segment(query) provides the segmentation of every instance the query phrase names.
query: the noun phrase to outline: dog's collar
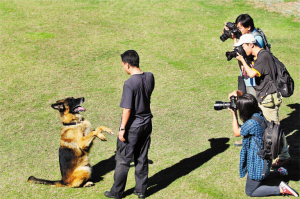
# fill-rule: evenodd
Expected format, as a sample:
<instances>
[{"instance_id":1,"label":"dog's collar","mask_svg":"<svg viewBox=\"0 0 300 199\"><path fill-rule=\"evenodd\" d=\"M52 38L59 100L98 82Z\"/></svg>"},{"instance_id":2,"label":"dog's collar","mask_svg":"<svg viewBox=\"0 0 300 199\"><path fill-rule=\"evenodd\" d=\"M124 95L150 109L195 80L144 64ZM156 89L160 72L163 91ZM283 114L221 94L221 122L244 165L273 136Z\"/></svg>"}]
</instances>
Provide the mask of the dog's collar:
<instances>
[{"instance_id":1,"label":"dog's collar","mask_svg":"<svg viewBox=\"0 0 300 199\"><path fill-rule=\"evenodd\" d=\"M78 123L74 122L72 123L63 123L64 126L68 126L75 125Z\"/></svg>"},{"instance_id":2,"label":"dog's collar","mask_svg":"<svg viewBox=\"0 0 300 199\"><path fill-rule=\"evenodd\" d=\"M71 125L77 125L78 123L77 122L72 122L72 123L63 123L64 126L71 126ZM81 119L81 122L84 121L84 118ZM80 122L79 123L80 123Z\"/></svg>"}]
</instances>

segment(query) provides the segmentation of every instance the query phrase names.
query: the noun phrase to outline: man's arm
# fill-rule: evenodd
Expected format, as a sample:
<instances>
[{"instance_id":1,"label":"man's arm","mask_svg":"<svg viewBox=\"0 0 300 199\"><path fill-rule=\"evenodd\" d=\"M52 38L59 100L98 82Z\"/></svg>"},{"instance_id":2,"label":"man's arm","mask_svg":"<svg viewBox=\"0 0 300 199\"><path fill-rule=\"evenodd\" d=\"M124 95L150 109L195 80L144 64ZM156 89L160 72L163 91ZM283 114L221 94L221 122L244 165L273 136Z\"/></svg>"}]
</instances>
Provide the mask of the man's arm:
<instances>
[{"instance_id":1,"label":"man's arm","mask_svg":"<svg viewBox=\"0 0 300 199\"><path fill-rule=\"evenodd\" d=\"M242 56L238 53L237 52L238 56L235 58L240 61L241 61L242 65L244 66L245 70L246 71L248 76L251 78L256 77L254 76L258 76L258 73L256 71L252 70L252 68L248 65L243 57L244 56Z\"/></svg>"},{"instance_id":2,"label":"man's arm","mask_svg":"<svg viewBox=\"0 0 300 199\"><path fill-rule=\"evenodd\" d=\"M125 130L126 125L129 119L131 111L131 109L123 108L122 117L122 119L120 128L123 129L124 129L124 130L119 130L118 136L121 141L124 142L125 140L124 138Z\"/></svg>"}]
</instances>

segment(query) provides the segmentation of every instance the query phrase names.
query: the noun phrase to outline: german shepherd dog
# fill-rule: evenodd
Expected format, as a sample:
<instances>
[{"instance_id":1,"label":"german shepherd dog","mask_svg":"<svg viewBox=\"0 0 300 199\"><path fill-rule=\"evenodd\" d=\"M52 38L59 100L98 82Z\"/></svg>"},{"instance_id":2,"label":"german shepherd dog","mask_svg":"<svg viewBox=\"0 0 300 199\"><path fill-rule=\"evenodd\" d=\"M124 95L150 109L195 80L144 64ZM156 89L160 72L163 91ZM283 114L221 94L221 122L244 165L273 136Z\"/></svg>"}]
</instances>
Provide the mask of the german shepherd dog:
<instances>
[{"instance_id":1,"label":"german shepherd dog","mask_svg":"<svg viewBox=\"0 0 300 199\"><path fill-rule=\"evenodd\" d=\"M92 186L93 182L89 181L91 174L91 167L89 163L89 157L88 155L93 143L94 139L97 137L103 141L107 140L102 132L104 131L110 134L113 134L112 130L106 127L102 126L93 131L91 129L91 123L80 115L80 112L85 111L85 108L80 106L84 101L84 97L75 99L72 97L57 101L55 104L52 104L51 107L59 111L60 116L62 122L64 126L61 129L61 138L59 152L59 159L60 167L62 178L60 181L53 181L38 179L32 176L28 178L28 182L32 182L33 183L51 185L59 187L85 187Z\"/></svg>"}]
</instances>

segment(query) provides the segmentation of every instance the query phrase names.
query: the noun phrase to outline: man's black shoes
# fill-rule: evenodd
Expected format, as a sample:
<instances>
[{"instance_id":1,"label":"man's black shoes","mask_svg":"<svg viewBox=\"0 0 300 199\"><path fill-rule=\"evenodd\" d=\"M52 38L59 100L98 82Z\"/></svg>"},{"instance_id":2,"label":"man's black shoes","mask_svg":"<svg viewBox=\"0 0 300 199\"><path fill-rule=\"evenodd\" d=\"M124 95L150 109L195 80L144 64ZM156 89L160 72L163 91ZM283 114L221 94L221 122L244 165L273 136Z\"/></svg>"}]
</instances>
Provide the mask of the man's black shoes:
<instances>
[{"instance_id":1,"label":"man's black shoes","mask_svg":"<svg viewBox=\"0 0 300 199\"><path fill-rule=\"evenodd\" d=\"M133 194L137 195L139 199L145 199L146 197L144 194L134 191Z\"/></svg>"},{"instance_id":2,"label":"man's black shoes","mask_svg":"<svg viewBox=\"0 0 300 199\"><path fill-rule=\"evenodd\" d=\"M107 198L121 199L121 198L113 196L115 195L109 191L105 191L104 194ZM133 193L138 196L139 199L144 199L147 197L143 194L135 191Z\"/></svg>"},{"instance_id":3,"label":"man's black shoes","mask_svg":"<svg viewBox=\"0 0 300 199\"><path fill-rule=\"evenodd\" d=\"M104 194L106 197L111 198L117 199L121 199L122 198L116 197L109 191L105 191Z\"/></svg>"}]
</instances>

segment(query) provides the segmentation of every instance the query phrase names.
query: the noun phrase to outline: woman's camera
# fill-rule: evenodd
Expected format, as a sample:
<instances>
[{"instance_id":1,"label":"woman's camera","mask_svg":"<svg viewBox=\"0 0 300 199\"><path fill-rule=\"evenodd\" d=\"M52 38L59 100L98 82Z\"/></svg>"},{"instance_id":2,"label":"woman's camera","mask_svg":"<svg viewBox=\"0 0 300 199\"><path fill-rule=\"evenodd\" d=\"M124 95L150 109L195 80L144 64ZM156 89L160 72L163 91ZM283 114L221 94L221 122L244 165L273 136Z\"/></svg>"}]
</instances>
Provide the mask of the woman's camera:
<instances>
[{"instance_id":1,"label":"woman's camera","mask_svg":"<svg viewBox=\"0 0 300 199\"><path fill-rule=\"evenodd\" d=\"M229 21L226 25L227 28L228 26L229 30L227 30L224 28L223 32L224 32L220 37L221 41L223 41L223 42L227 40L227 39L232 37L231 33L232 34L233 33L236 38L239 39L242 34L241 32L234 23L230 22Z\"/></svg>"},{"instance_id":2,"label":"woman's camera","mask_svg":"<svg viewBox=\"0 0 300 199\"><path fill-rule=\"evenodd\" d=\"M227 109L229 108L233 110L234 111L238 110L237 109L236 105L237 97L235 96L231 96L230 98L230 102L215 101L217 102L214 105L214 109L217 110Z\"/></svg>"}]
</instances>

